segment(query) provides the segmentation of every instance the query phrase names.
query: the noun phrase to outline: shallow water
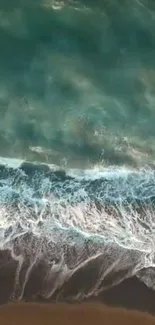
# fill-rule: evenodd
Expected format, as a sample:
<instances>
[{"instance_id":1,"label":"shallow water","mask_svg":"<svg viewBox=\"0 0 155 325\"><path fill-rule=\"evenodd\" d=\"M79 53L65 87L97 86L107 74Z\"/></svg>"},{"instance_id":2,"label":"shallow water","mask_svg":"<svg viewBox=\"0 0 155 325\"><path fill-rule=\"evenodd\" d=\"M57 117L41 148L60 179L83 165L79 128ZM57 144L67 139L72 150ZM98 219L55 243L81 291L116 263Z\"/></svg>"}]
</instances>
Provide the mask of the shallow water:
<instances>
[{"instance_id":1,"label":"shallow water","mask_svg":"<svg viewBox=\"0 0 155 325\"><path fill-rule=\"evenodd\" d=\"M154 289L155 267L155 258L154 235L155 231L154 206L155 173L152 169L135 171L123 169L110 168L101 170L63 170L53 165L23 162L19 160L1 159L0 172L0 234L1 264L6 271L11 264L14 270L9 274L14 280L14 284L9 293L9 300L21 300L28 295L30 300L40 298L46 300L50 299L58 301L63 301L67 299L73 301L92 298L120 283L126 279L135 276L137 277L150 288ZM32 290L30 284L34 275L40 270L39 280Z\"/></svg>"}]
</instances>

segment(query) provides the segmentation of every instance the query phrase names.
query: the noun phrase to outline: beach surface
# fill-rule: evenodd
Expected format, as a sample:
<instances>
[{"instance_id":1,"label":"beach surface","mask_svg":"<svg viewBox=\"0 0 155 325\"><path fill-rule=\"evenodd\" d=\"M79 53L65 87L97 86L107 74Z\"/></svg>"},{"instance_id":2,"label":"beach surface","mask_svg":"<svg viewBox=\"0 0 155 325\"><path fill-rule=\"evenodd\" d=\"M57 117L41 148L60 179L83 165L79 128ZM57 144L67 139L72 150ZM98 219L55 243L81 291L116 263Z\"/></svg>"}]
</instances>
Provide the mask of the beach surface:
<instances>
[{"instance_id":1,"label":"beach surface","mask_svg":"<svg viewBox=\"0 0 155 325\"><path fill-rule=\"evenodd\" d=\"M33 325L35 324L40 325L50 325L54 323L56 325L88 325L97 323L99 325L107 324L113 325L117 324L122 325L137 324L138 321L142 325L155 325L155 318L146 313L142 313L134 311L129 312L124 309L117 309L111 308L98 304L74 304L70 305L60 304L52 304L54 305L46 304L11 304L0 307L0 320L1 324L6 325L28 325L26 324Z\"/></svg>"},{"instance_id":2,"label":"beach surface","mask_svg":"<svg viewBox=\"0 0 155 325\"><path fill-rule=\"evenodd\" d=\"M135 311L129 312L124 309L117 309L111 308L98 304L78 304L74 305L56 304L52 305L44 304L11 304L0 307L0 320L1 324L6 325L19 325L17 324L28 325L26 324L33 325L35 324L40 325L50 325L54 322L55 325L73 325L71 324L80 325L78 324L87 325L94 324L95 322L99 325L108 324L113 325L117 324L122 325L136 324L138 321L142 325L155 325L155 318L146 313L140 313Z\"/></svg>"}]
</instances>

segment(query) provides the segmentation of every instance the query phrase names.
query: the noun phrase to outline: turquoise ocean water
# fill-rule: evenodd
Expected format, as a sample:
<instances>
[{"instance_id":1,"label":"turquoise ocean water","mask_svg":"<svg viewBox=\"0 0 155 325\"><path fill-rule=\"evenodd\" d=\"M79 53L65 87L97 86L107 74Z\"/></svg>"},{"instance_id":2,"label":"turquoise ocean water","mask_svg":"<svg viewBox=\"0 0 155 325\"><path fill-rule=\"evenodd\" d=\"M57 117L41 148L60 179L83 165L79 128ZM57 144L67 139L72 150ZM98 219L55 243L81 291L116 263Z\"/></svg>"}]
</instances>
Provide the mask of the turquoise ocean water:
<instances>
[{"instance_id":1,"label":"turquoise ocean water","mask_svg":"<svg viewBox=\"0 0 155 325\"><path fill-rule=\"evenodd\" d=\"M131 276L135 275L150 287L154 288L155 246L154 242L155 230L155 61L155 2L150 0L95 0L67 1L38 0L0 0L0 7L0 233L0 250L9 250L13 259L18 263L15 279L15 284L11 299L22 299L31 272L40 259L46 260L47 271L45 285L40 294L44 298L52 297L57 290L61 292L62 286L79 272L93 263L95 272L91 274L92 283L85 289L79 289L70 296L75 299L93 296ZM23 263L28 256L28 264Z\"/></svg>"},{"instance_id":2,"label":"turquoise ocean water","mask_svg":"<svg viewBox=\"0 0 155 325\"><path fill-rule=\"evenodd\" d=\"M155 95L154 87L155 83L154 59L155 55L155 9L153 1L143 0L120 1L116 0L88 1L63 1L41 0L29 1L7 0L0 3L0 40L1 44L0 59L0 134L1 156L43 161L64 166L85 168L99 164L103 166L112 165L126 165L134 167L149 164L154 164L155 154L154 146L155 138L155 129L154 125L155 117L154 101Z\"/></svg>"}]
</instances>

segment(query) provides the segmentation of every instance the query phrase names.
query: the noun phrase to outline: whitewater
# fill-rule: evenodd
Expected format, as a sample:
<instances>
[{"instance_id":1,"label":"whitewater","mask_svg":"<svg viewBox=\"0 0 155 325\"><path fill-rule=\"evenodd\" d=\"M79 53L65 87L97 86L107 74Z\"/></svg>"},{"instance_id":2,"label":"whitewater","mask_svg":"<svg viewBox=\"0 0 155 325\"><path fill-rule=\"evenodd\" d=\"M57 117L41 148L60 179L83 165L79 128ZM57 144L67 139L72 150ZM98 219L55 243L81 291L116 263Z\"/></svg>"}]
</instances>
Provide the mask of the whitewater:
<instances>
[{"instance_id":1,"label":"whitewater","mask_svg":"<svg viewBox=\"0 0 155 325\"><path fill-rule=\"evenodd\" d=\"M23 299L28 282L37 265L43 260L45 270L43 284L38 293L44 299L55 299L59 301L66 299L79 300L95 296L131 276L135 275L149 287L154 288L155 244L154 238L155 234L155 170L147 167L140 170L114 167L105 168L97 167L88 170L68 169L63 169L57 166L14 159L0 158L0 251L7 251L16 263L14 278L14 286L10 296L10 300L19 300ZM73 290L68 283L74 281L80 272L87 273L91 266L92 270L91 275L88 275L88 282L87 286L82 286L82 275L80 275L81 284L74 285ZM7 257L2 263L8 264Z\"/></svg>"}]
</instances>

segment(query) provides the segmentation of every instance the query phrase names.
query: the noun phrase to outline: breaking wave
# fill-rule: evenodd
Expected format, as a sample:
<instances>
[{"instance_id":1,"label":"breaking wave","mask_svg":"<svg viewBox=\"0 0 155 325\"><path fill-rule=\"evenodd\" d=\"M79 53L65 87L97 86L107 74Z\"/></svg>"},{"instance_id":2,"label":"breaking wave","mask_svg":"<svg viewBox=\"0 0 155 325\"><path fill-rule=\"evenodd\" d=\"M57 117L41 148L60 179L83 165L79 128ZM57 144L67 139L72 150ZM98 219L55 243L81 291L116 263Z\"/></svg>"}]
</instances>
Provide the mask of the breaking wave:
<instances>
[{"instance_id":1,"label":"breaking wave","mask_svg":"<svg viewBox=\"0 0 155 325\"><path fill-rule=\"evenodd\" d=\"M13 300L30 299L37 299L35 298L57 300L80 300L94 296L130 277L135 275L150 287L154 287L155 243L154 239L155 231L155 171L150 168L140 170L121 168L101 168L89 170L63 170L56 166L26 162L18 160L0 158L0 262L5 271L11 267L13 276L7 299Z\"/></svg>"}]
</instances>

